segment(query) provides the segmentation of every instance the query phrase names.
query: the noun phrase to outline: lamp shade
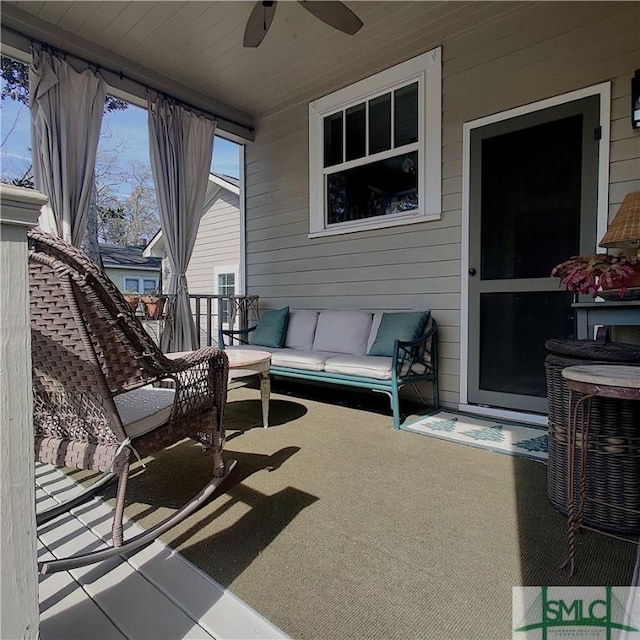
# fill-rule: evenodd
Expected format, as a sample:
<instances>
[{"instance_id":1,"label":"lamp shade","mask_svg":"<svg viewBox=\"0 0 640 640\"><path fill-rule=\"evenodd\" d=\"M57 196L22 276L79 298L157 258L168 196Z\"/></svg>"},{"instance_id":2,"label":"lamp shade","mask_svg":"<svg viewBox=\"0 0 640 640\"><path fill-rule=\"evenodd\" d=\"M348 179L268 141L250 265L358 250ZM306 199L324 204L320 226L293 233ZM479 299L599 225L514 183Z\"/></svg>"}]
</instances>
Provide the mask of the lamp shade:
<instances>
[{"instance_id":1,"label":"lamp shade","mask_svg":"<svg viewBox=\"0 0 640 640\"><path fill-rule=\"evenodd\" d=\"M602 247L638 247L640 243L640 190L626 195L616 215L604 236L598 244Z\"/></svg>"}]
</instances>

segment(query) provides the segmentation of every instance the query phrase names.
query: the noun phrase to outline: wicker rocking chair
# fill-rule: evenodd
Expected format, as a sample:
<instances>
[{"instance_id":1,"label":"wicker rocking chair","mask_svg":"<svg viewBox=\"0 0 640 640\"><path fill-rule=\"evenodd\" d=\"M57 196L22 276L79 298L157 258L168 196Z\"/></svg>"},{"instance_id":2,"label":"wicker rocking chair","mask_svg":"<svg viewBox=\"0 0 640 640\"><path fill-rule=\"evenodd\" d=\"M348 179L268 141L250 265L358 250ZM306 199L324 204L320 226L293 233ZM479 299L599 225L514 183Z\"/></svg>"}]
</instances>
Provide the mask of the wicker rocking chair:
<instances>
[{"instance_id":1,"label":"wicker rocking chair","mask_svg":"<svg viewBox=\"0 0 640 640\"><path fill-rule=\"evenodd\" d=\"M224 479L235 463L223 461L224 434L223 421L227 390L228 362L225 353L214 348L204 348L175 359L167 358L154 343L122 296L103 271L80 250L48 234L35 230L29 233L29 261L31 304L35 444L35 460L57 466L102 472L103 477L75 499L38 515L39 526L86 500L108 482L117 478L118 484L113 520L111 547L91 553L39 563L41 574L88 565L137 549L149 543L203 505ZM127 540L123 539L123 513L130 463L156 452L187 437L194 438L213 451L212 479L198 495L172 516L142 534Z\"/></svg>"}]
</instances>

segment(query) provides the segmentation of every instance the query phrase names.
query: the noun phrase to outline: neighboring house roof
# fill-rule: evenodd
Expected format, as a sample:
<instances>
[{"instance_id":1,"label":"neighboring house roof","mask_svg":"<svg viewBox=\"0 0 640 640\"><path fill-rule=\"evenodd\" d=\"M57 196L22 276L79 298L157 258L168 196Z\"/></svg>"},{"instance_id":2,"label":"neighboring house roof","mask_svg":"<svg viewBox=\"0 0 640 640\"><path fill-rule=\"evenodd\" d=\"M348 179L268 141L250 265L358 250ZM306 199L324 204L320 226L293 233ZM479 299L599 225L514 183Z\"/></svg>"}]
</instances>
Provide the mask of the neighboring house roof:
<instances>
[{"instance_id":1,"label":"neighboring house roof","mask_svg":"<svg viewBox=\"0 0 640 640\"><path fill-rule=\"evenodd\" d=\"M239 179L229 176L225 174L215 174L211 173L209 177L209 180L214 183L218 184L224 188L235 193L239 196L239 190L240 184Z\"/></svg>"},{"instance_id":2,"label":"neighboring house roof","mask_svg":"<svg viewBox=\"0 0 640 640\"><path fill-rule=\"evenodd\" d=\"M143 256L143 246L129 246L110 244L99 244L99 250L104 268L112 268L159 271L161 264L161 258L147 257Z\"/></svg>"},{"instance_id":3,"label":"neighboring house roof","mask_svg":"<svg viewBox=\"0 0 640 640\"><path fill-rule=\"evenodd\" d=\"M239 179L223 174L210 173L205 198L205 204L203 208L202 214L206 213L213 205L220 196L223 190L227 191L236 195L240 194L240 184ZM162 232L160 229L151 239L143 251L144 257L164 255L164 247L162 237Z\"/></svg>"}]
</instances>

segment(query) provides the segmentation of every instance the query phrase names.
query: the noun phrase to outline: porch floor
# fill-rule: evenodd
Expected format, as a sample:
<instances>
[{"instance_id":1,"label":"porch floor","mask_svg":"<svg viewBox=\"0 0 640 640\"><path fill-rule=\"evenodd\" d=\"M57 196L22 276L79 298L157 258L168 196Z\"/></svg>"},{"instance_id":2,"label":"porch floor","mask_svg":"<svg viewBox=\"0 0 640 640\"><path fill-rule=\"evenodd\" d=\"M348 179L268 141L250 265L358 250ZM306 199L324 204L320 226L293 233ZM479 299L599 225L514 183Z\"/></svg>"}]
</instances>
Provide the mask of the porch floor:
<instances>
[{"instance_id":1,"label":"porch floor","mask_svg":"<svg viewBox=\"0 0 640 640\"><path fill-rule=\"evenodd\" d=\"M283 638L287 636L213 579L158 540L128 558L117 558L101 564L39 577L40 640L68 640L142 638L166 639ZM60 517L39 529L38 544L39 559L70 554L103 546L109 532L111 510L100 500L94 499L70 513ZM37 504L40 509L77 491L79 487L73 479L46 465L38 465L36 469ZM127 520L124 531L135 532L141 528Z\"/></svg>"},{"instance_id":2,"label":"porch floor","mask_svg":"<svg viewBox=\"0 0 640 640\"><path fill-rule=\"evenodd\" d=\"M552 510L546 494L546 466L541 463L393 429L387 399L376 395L274 382L269 429L262 429L260 393L254 380L232 382L227 410L227 457L238 462L222 494L162 537L168 548L159 542L127 559L44 578L41 585L42 639L85 637L178 638L270 638L291 636L303 640L428 638L434 640L511 638L511 592L512 586L631 585L636 551L633 546L588 531L580 535L576 574L572 579L558 569L566 555L565 518ZM148 461L145 473L134 473L129 484L127 513L139 526L150 527L190 496L205 482L212 460L193 443L185 440ZM61 517L40 531L41 543L53 551L67 554L96 543L96 537L76 538L80 523ZM75 510L75 517L100 536L108 535L108 511L93 504ZM39 475L40 488L52 494L61 478L46 468Z\"/></svg>"}]
</instances>

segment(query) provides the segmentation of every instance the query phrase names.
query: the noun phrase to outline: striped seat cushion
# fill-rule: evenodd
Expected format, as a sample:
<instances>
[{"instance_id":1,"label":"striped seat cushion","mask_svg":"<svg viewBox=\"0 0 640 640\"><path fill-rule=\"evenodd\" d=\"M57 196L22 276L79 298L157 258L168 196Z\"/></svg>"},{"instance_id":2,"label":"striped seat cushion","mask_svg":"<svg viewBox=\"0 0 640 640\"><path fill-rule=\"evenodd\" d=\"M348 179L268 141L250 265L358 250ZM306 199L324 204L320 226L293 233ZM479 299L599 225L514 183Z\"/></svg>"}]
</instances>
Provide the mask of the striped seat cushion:
<instances>
[{"instance_id":1,"label":"striped seat cushion","mask_svg":"<svg viewBox=\"0 0 640 640\"><path fill-rule=\"evenodd\" d=\"M130 438L136 438L149 432L163 424L169 419L173 405L175 393L174 389L158 388L147 386L116 396L115 403L125 431Z\"/></svg>"}]
</instances>

